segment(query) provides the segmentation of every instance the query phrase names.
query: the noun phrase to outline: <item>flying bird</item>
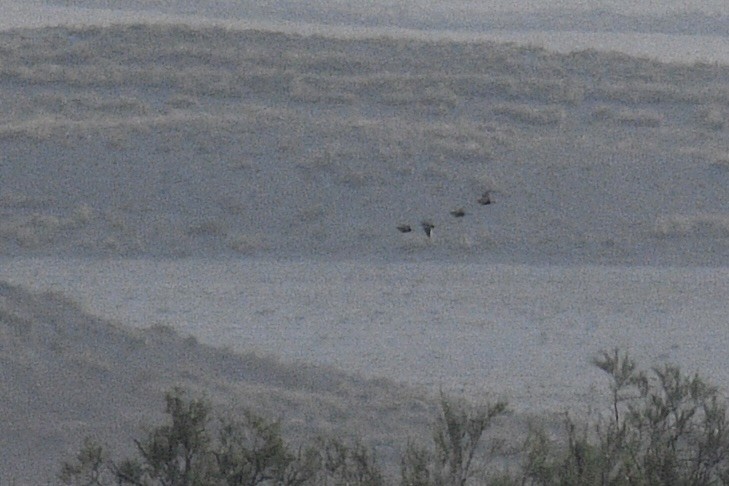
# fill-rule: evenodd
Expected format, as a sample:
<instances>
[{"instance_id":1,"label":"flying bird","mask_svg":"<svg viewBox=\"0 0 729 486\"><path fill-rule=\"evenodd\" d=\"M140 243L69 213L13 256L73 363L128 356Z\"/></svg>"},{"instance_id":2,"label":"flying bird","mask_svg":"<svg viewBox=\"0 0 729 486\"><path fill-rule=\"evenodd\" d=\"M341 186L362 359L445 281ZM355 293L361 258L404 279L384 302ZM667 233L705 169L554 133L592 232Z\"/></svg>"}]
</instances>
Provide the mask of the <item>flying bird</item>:
<instances>
[{"instance_id":1,"label":"flying bird","mask_svg":"<svg viewBox=\"0 0 729 486\"><path fill-rule=\"evenodd\" d=\"M479 204L483 205L487 205L492 204L491 196L490 195L490 191L485 191L482 195L477 201Z\"/></svg>"},{"instance_id":2,"label":"flying bird","mask_svg":"<svg viewBox=\"0 0 729 486\"><path fill-rule=\"evenodd\" d=\"M422 221L421 225L427 237L429 238L431 237L434 226L432 223L426 221Z\"/></svg>"},{"instance_id":3,"label":"flying bird","mask_svg":"<svg viewBox=\"0 0 729 486\"><path fill-rule=\"evenodd\" d=\"M403 224L402 225L398 225L397 228L401 233L407 233L412 231L411 225Z\"/></svg>"},{"instance_id":4,"label":"flying bird","mask_svg":"<svg viewBox=\"0 0 729 486\"><path fill-rule=\"evenodd\" d=\"M465 215L466 214L464 209L463 208L460 208L450 211L450 214L455 217L458 218L464 217Z\"/></svg>"}]
</instances>

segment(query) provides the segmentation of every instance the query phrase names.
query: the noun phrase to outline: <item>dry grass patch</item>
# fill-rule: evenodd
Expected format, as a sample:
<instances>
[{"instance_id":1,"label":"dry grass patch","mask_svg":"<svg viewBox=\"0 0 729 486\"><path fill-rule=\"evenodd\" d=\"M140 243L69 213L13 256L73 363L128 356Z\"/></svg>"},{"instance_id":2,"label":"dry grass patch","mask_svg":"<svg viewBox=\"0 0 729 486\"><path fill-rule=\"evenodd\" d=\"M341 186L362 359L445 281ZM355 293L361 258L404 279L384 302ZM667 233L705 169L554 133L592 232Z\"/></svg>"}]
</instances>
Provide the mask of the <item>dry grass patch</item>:
<instances>
[{"instance_id":1,"label":"dry grass patch","mask_svg":"<svg viewBox=\"0 0 729 486\"><path fill-rule=\"evenodd\" d=\"M383 90L378 92L379 100L387 105L403 107L410 106L433 109L437 112L444 113L454 108L460 103L461 99L447 83L439 83L438 78L432 79L424 78L404 78L378 78L376 85L384 83Z\"/></svg>"},{"instance_id":2,"label":"dry grass patch","mask_svg":"<svg viewBox=\"0 0 729 486\"><path fill-rule=\"evenodd\" d=\"M174 94L166 100L165 104L168 108L185 110L190 109L196 109L200 107L200 102L198 97L184 94Z\"/></svg>"},{"instance_id":3,"label":"dry grass patch","mask_svg":"<svg viewBox=\"0 0 729 486\"><path fill-rule=\"evenodd\" d=\"M551 105L539 107L527 104L506 103L495 106L492 111L495 115L503 117L510 121L529 125L544 126L556 126L561 124L567 119L567 114L564 108L559 105Z\"/></svg>"},{"instance_id":4,"label":"dry grass patch","mask_svg":"<svg viewBox=\"0 0 729 486\"><path fill-rule=\"evenodd\" d=\"M725 170L729 170L729 153L725 153L721 154L717 154L712 160L711 165L717 168Z\"/></svg>"},{"instance_id":5,"label":"dry grass patch","mask_svg":"<svg viewBox=\"0 0 729 486\"><path fill-rule=\"evenodd\" d=\"M294 154L298 156L295 162L296 167L302 171L318 173L329 172L333 172L337 168L341 155L337 154L337 149L325 146L326 147L317 147L308 152L301 154Z\"/></svg>"},{"instance_id":6,"label":"dry grass patch","mask_svg":"<svg viewBox=\"0 0 729 486\"><path fill-rule=\"evenodd\" d=\"M315 204L302 208L297 212L296 219L301 223L313 223L322 220L326 215L326 210L322 204Z\"/></svg>"},{"instance_id":7,"label":"dry grass patch","mask_svg":"<svg viewBox=\"0 0 729 486\"><path fill-rule=\"evenodd\" d=\"M654 225L654 234L659 237L667 238L676 237L688 237L693 236L702 237L729 238L729 214L723 213L706 213L690 215L677 214L658 217Z\"/></svg>"},{"instance_id":8,"label":"dry grass patch","mask_svg":"<svg viewBox=\"0 0 729 486\"><path fill-rule=\"evenodd\" d=\"M7 244L14 244L26 250L34 250L51 245L59 240L64 232L81 228L90 222L94 216L93 211L85 205L77 208L67 217L42 212L38 212L25 216L17 216L3 219L0 223L0 240Z\"/></svg>"},{"instance_id":9,"label":"dry grass patch","mask_svg":"<svg viewBox=\"0 0 729 486\"><path fill-rule=\"evenodd\" d=\"M248 171L252 170L255 166L255 162L249 157L245 156L241 156L240 158L230 162L229 166L231 169L236 171L241 170Z\"/></svg>"},{"instance_id":10,"label":"dry grass patch","mask_svg":"<svg viewBox=\"0 0 729 486\"><path fill-rule=\"evenodd\" d=\"M0 207L12 209L30 209L39 208L48 205L49 201L38 198L35 198L19 192L10 190L0 192Z\"/></svg>"},{"instance_id":11,"label":"dry grass patch","mask_svg":"<svg viewBox=\"0 0 729 486\"><path fill-rule=\"evenodd\" d=\"M268 249L268 245L264 237L258 234L244 234L240 233L235 235L230 236L227 242L227 246L233 251L239 254L246 255L254 254Z\"/></svg>"},{"instance_id":12,"label":"dry grass patch","mask_svg":"<svg viewBox=\"0 0 729 486\"><path fill-rule=\"evenodd\" d=\"M425 127L420 135L427 145L428 153L468 160L476 159L480 161L493 159L494 145L494 138L487 128L479 124L462 122L453 124L448 123L429 125Z\"/></svg>"},{"instance_id":13,"label":"dry grass patch","mask_svg":"<svg viewBox=\"0 0 729 486\"><path fill-rule=\"evenodd\" d=\"M650 110L632 109L621 109L617 110L607 104L596 108L592 113L592 120L596 122L607 122L628 127L660 127L663 123L663 116L659 113Z\"/></svg>"},{"instance_id":14,"label":"dry grass patch","mask_svg":"<svg viewBox=\"0 0 729 486\"><path fill-rule=\"evenodd\" d=\"M600 100L612 102L632 104L647 104L693 102L697 102L702 98L701 94L689 89L684 88L672 83L643 82L638 80L633 80L625 83L616 82L608 84L599 85L594 88L592 94Z\"/></svg>"},{"instance_id":15,"label":"dry grass patch","mask_svg":"<svg viewBox=\"0 0 729 486\"><path fill-rule=\"evenodd\" d=\"M700 107L696 114L696 120L701 127L716 131L725 129L727 122L727 118L724 109L717 105Z\"/></svg>"},{"instance_id":16,"label":"dry grass patch","mask_svg":"<svg viewBox=\"0 0 729 486\"><path fill-rule=\"evenodd\" d=\"M308 78L296 78L291 81L289 85L289 96L294 101L313 103L344 103L349 104L355 102L357 98L355 94L346 91L336 86L331 86L329 80L325 80L318 78L306 77Z\"/></svg>"},{"instance_id":17,"label":"dry grass patch","mask_svg":"<svg viewBox=\"0 0 729 486\"><path fill-rule=\"evenodd\" d=\"M223 237L227 235L227 231L223 222L216 219L209 219L207 220L190 223L185 230L186 235L193 237Z\"/></svg>"}]
</instances>

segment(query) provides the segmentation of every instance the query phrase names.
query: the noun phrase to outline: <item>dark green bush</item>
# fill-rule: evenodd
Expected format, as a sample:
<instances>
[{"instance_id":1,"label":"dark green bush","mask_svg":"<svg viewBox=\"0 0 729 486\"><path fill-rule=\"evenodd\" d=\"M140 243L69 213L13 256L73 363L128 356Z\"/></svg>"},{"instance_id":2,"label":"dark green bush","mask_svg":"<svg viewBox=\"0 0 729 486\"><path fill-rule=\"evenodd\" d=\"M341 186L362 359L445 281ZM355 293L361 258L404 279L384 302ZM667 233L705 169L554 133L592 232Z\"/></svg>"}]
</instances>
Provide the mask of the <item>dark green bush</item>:
<instances>
[{"instance_id":1,"label":"dark green bush","mask_svg":"<svg viewBox=\"0 0 729 486\"><path fill-rule=\"evenodd\" d=\"M520 466L515 472L494 467L491 460L504 457L500 442L483 438L495 418L506 413L506 402L476 406L441 396L440 409L433 426L433 442L429 447L410 442L402 454L399 484L406 486L527 485L687 485L729 485L729 432L726 403L716 388L705 383L698 375L686 376L677 367L668 365L642 372L630 357L617 351L603 352L593 363L608 375L610 398L605 409L578 423L570 413L565 413L563 437L551 440L544 428L532 428L518 454ZM210 406L205 400L188 398L183 390L175 389L166 394L167 424L152 429L143 439L136 441L137 457L116 462L109 458L102 446L87 438L75 460L61 465L60 480L67 485L191 486L196 485L359 485L376 486L389 484L373 452L359 442L349 445L336 438L318 438L309 445L295 450L283 440L280 425L246 410L241 419L215 421L217 434L211 432Z\"/></svg>"},{"instance_id":2,"label":"dark green bush","mask_svg":"<svg viewBox=\"0 0 729 486\"><path fill-rule=\"evenodd\" d=\"M524 454L524 479L527 484L556 485L701 485L727 484L729 478L729 432L727 428L727 406L714 387L708 385L696 375L684 376L677 367L668 365L646 372L638 370L634 361L616 349L612 353L604 352L593 362L610 377L611 402L608 410L590 423L579 425L567 415L565 419L566 444L559 447L547 441L544 431L533 431L527 441Z\"/></svg>"}]
</instances>

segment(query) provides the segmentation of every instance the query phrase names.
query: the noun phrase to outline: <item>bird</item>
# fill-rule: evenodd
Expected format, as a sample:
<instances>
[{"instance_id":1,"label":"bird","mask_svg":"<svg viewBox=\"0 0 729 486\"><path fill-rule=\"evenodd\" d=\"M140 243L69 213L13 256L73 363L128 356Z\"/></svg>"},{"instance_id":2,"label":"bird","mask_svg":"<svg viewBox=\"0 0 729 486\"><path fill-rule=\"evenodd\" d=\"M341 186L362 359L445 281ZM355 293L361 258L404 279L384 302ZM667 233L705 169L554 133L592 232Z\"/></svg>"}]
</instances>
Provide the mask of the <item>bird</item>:
<instances>
[{"instance_id":1,"label":"bird","mask_svg":"<svg viewBox=\"0 0 729 486\"><path fill-rule=\"evenodd\" d=\"M464 209L463 208L460 208L450 211L450 214L455 217L458 218L464 217L465 215L466 214Z\"/></svg>"},{"instance_id":2,"label":"bird","mask_svg":"<svg viewBox=\"0 0 729 486\"><path fill-rule=\"evenodd\" d=\"M477 201L479 204L483 205L487 205L492 204L491 196L490 195L490 191L485 191L482 195Z\"/></svg>"},{"instance_id":3,"label":"bird","mask_svg":"<svg viewBox=\"0 0 729 486\"><path fill-rule=\"evenodd\" d=\"M432 234L432 229L433 231L434 226L433 224L427 221L422 221L421 225L425 233L428 238L431 238Z\"/></svg>"},{"instance_id":4,"label":"bird","mask_svg":"<svg viewBox=\"0 0 729 486\"><path fill-rule=\"evenodd\" d=\"M412 231L412 229L410 225L404 224L400 224L402 225L398 225L397 228L401 233L407 233Z\"/></svg>"}]
</instances>

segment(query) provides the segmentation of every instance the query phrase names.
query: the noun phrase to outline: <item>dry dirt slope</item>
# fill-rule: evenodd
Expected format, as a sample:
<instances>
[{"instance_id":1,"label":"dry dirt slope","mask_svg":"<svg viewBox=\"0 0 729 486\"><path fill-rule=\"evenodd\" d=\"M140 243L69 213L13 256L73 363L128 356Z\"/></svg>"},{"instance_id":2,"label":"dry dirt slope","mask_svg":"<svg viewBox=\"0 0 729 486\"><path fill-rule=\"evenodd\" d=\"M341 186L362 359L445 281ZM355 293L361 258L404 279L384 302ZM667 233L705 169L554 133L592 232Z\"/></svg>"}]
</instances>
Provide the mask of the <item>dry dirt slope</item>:
<instances>
[{"instance_id":1,"label":"dry dirt slope","mask_svg":"<svg viewBox=\"0 0 729 486\"><path fill-rule=\"evenodd\" d=\"M675 65L592 51L564 55L509 45L381 39L359 40L173 26L118 26L44 29L0 34L0 151L0 253L7 255L203 256L262 255L266 257L423 259L428 258L505 262L711 265L729 262L729 107L727 66ZM485 189L494 189L495 205L481 207L476 201ZM419 226L424 219L436 224L434 239L428 241ZM400 235L397 224L411 224L417 231ZM462 207L467 214L454 219L448 212Z\"/></svg>"},{"instance_id":2,"label":"dry dirt slope","mask_svg":"<svg viewBox=\"0 0 729 486\"><path fill-rule=\"evenodd\" d=\"M83 437L89 435L109 443L117 451L128 450L132 437L139 437L144 424L160 424L164 392L177 385L209 397L220 413L234 413L244 407L250 407L272 418L283 418L285 431L294 439L317 433L360 434L386 458L409 436L427 435L426 424L432 416L431 403L420 394L383 381L368 381L331 370L307 366L285 366L272 359L251 355L241 356L202 345L191 338L183 338L167 328L158 327L139 332L132 332L84 313L77 305L55 294L36 294L2 283L0 289L0 482L7 484L13 477L20 484L41 484L55 475L60 461L77 451Z\"/></svg>"}]
</instances>

